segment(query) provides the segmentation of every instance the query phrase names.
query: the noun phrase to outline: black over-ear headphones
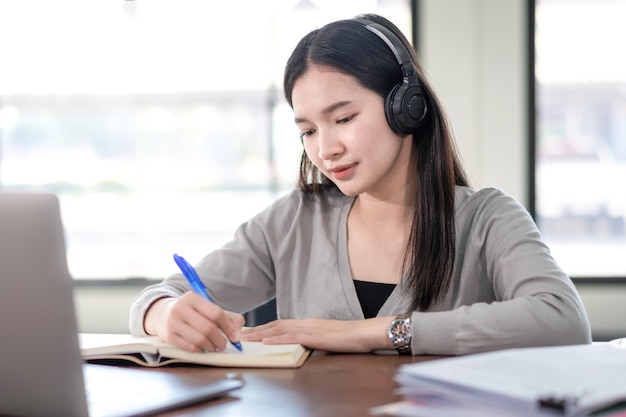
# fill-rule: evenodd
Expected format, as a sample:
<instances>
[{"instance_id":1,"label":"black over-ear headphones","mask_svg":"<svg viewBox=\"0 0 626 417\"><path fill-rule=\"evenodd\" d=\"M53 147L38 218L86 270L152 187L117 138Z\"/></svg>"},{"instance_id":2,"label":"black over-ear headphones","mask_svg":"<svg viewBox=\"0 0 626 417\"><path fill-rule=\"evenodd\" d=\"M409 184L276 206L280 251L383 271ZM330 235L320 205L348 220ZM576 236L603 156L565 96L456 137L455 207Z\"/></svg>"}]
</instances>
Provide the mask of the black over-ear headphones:
<instances>
[{"instance_id":1,"label":"black over-ear headphones","mask_svg":"<svg viewBox=\"0 0 626 417\"><path fill-rule=\"evenodd\" d=\"M398 133L405 134L415 133L418 128L423 124L427 111L427 105L422 93L422 87L419 80L409 52L403 43L392 31L381 25L366 19L354 19L360 22L370 31L375 34L385 42L391 50L401 68L403 78L401 83L396 84L385 98L385 114L390 127Z\"/></svg>"}]
</instances>

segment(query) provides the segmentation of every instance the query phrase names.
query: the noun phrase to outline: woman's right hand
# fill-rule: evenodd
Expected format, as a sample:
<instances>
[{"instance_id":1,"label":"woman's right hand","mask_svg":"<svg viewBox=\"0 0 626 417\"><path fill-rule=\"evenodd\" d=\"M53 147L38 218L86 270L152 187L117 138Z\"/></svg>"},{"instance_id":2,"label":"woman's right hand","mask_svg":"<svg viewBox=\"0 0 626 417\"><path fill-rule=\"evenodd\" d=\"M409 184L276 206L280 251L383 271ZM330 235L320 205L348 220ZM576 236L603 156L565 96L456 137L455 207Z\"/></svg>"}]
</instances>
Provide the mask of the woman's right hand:
<instances>
[{"instance_id":1,"label":"woman's right hand","mask_svg":"<svg viewBox=\"0 0 626 417\"><path fill-rule=\"evenodd\" d=\"M152 335L158 335L163 341L180 348L191 352L208 351L223 351L226 347L228 342L227 338L232 341L240 341L241 331L245 320L242 315L224 310L217 305L206 300L198 294L191 292L187 292L179 298L165 298L157 300L147 311L144 324L146 332Z\"/></svg>"}]
</instances>

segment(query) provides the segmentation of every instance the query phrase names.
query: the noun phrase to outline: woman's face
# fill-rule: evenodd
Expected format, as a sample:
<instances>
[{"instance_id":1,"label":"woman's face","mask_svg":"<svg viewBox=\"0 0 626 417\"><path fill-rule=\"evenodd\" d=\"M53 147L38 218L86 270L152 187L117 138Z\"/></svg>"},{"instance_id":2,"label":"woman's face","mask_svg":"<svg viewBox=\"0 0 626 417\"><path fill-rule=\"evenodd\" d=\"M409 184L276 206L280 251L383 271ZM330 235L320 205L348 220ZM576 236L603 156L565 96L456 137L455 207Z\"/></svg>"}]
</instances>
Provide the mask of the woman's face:
<instances>
[{"instance_id":1,"label":"woman's face","mask_svg":"<svg viewBox=\"0 0 626 417\"><path fill-rule=\"evenodd\" d=\"M410 136L402 137L393 132L387 123L384 111L384 99L374 92L361 86L354 78L332 68L313 65L295 82L292 93L292 101L296 123L299 128L306 153L315 166L326 176L335 183L344 194L354 196L365 193L383 196L405 189L411 170L409 169L412 140Z\"/></svg>"}]
</instances>

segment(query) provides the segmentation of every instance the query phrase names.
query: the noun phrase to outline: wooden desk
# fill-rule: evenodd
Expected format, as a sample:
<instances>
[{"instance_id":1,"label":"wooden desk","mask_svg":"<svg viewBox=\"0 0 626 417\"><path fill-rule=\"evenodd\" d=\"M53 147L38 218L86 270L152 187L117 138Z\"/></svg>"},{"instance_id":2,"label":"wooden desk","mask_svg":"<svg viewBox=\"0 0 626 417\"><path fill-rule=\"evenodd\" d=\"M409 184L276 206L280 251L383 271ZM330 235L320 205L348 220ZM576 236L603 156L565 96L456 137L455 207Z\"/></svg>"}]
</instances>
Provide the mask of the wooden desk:
<instances>
[{"instance_id":1,"label":"wooden desk","mask_svg":"<svg viewBox=\"0 0 626 417\"><path fill-rule=\"evenodd\" d=\"M173 372L204 374L208 376L233 377L243 380L245 385L224 398L164 414L162 416L203 416L210 412L211 417L242 416L300 417L313 416L361 417L368 416L371 407L389 403L401 399L394 392L397 385L394 379L398 368L401 364L436 359L428 356L411 357L391 355L357 354L333 354L315 351L300 369L254 369L212 368L202 367L168 368Z\"/></svg>"}]
</instances>

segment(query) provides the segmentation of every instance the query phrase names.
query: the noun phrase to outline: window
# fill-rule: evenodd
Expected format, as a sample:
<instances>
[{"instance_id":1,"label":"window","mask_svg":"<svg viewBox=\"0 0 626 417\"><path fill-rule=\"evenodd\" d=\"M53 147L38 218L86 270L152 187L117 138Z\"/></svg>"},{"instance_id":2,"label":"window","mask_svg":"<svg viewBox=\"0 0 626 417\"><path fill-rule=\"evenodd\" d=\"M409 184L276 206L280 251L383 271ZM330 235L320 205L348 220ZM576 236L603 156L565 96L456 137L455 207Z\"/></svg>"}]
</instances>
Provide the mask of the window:
<instances>
[{"instance_id":1,"label":"window","mask_svg":"<svg viewBox=\"0 0 626 417\"><path fill-rule=\"evenodd\" d=\"M536 102L537 109L536 170L536 218L545 238L562 267L572 276L593 277L626 277L626 185L626 57L622 52L626 33L626 0L591 0L585 1L535 0Z\"/></svg>"},{"instance_id":2,"label":"window","mask_svg":"<svg viewBox=\"0 0 626 417\"><path fill-rule=\"evenodd\" d=\"M257 1L153 0L117 1L113 0L37 2L36 9L24 2L0 1L0 188L5 191L49 191L59 195L66 230L70 271L75 278L119 278L138 277L161 278L176 270L171 255L177 252L195 261L230 238L235 228L295 184L301 146L290 109L282 97L282 73L285 61L298 40L310 30L329 21L371 11L388 17L410 37L412 16L410 0Z\"/></svg>"}]
</instances>

